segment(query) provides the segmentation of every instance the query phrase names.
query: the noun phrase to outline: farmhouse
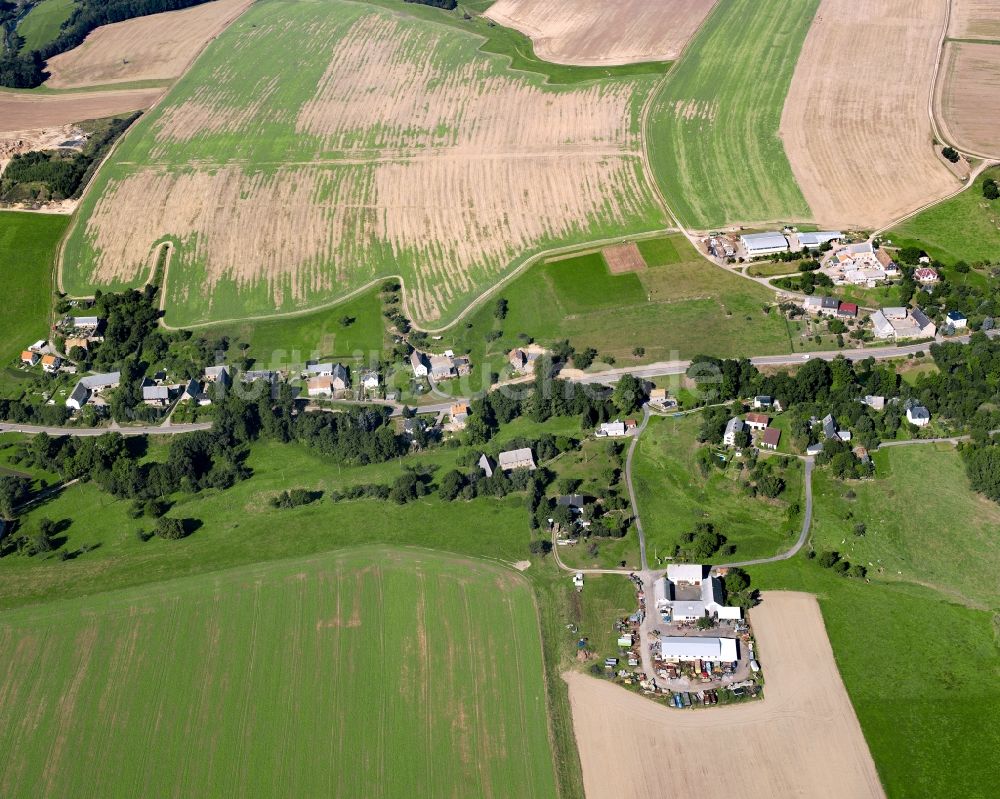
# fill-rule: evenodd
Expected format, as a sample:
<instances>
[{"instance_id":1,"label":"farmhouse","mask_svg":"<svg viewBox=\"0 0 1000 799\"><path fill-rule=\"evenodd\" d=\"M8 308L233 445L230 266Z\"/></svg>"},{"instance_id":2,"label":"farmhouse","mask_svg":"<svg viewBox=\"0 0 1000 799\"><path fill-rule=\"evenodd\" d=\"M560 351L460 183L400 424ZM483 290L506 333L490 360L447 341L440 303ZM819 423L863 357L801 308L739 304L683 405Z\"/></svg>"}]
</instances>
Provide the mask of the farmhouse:
<instances>
[{"instance_id":1,"label":"farmhouse","mask_svg":"<svg viewBox=\"0 0 1000 799\"><path fill-rule=\"evenodd\" d=\"M836 315L840 304L836 298L830 297L807 296L803 302L803 308L808 312L814 314L830 316Z\"/></svg>"},{"instance_id":2,"label":"farmhouse","mask_svg":"<svg viewBox=\"0 0 1000 799\"><path fill-rule=\"evenodd\" d=\"M887 339L932 338L936 335L936 326L920 308L909 309L905 307L887 307L873 313L870 318L876 339Z\"/></svg>"},{"instance_id":3,"label":"farmhouse","mask_svg":"<svg viewBox=\"0 0 1000 799\"><path fill-rule=\"evenodd\" d=\"M780 402L771 396L767 395L756 395L752 401L752 407L759 410L761 409L766 410L771 409L777 412L781 412L781 406Z\"/></svg>"},{"instance_id":4,"label":"farmhouse","mask_svg":"<svg viewBox=\"0 0 1000 799\"><path fill-rule=\"evenodd\" d=\"M219 383L220 385L227 386L231 385L231 375L229 369L226 365L217 365L205 368L203 375L205 381L211 383Z\"/></svg>"},{"instance_id":5,"label":"farmhouse","mask_svg":"<svg viewBox=\"0 0 1000 799\"><path fill-rule=\"evenodd\" d=\"M704 637L662 636L659 640L659 651L660 659L669 662L692 662L698 660L711 662L734 663L738 661L738 649L736 639L730 638Z\"/></svg>"},{"instance_id":6,"label":"farmhouse","mask_svg":"<svg viewBox=\"0 0 1000 799\"><path fill-rule=\"evenodd\" d=\"M457 372L453 358L446 355L432 355L430 358L430 376L437 380L450 378L456 376Z\"/></svg>"},{"instance_id":7,"label":"farmhouse","mask_svg":"<svg viewBox=\"0 0 1000 799\"><path fill-rule=\"evenodd\" d=\"M914 279L921 284L932 284L939 281L939 274L935 269L928 267L922 267L914 270Z\"/></svg>"},{"instance_id":8,"label":"farmhouse","mask_svg":"<svg viewBox=\"0 0 1000 799\"><path fill-rule=\"evenodd\" d=\"M779 444L781 435L781 429L769 427L765 429L760 441L761 446L767 449L776 450Z\"/></svg>"},{"instance_id":9,"label":"farmhouse","mask_svg":"<svg viewBox=\"0 0 1000 799\"><path fill-rule=\"evenodd\" d=\"M468 404L464 403L451 404L449 414L452 424L459 429L464 428L468 419L470 408Z\"/></svg>"},{"instance_id":10,"label":"farmhouse","mask_svg":"<svg viewBox=\"0 0 1000 799\"><path fill-rule=\"evenodd\" d=\"M789 251L789 244L784 235L778 232L769 232L767 233L747 234L740 236L740 241L748 257L752 258Z\"/></svg>"},{"instance_id":11,"label":"farmhouse","mask_svg":"<svg viewBox=\"0 0 1000 799\"><path fill-rule=\"evenodd\" d=\"M39 357L38 353L30 350L26 350L21 353L20 359L22 363L33 367L39 361Z\"/></svg>"},{"instance_id":12,"label":"farmhouse","mask_svg":"<svg viewBox=\"0 0 1000 799\"><path fill-rule=\"evenodd\" d=\"M66 406L75 410L79 410L90 400L92 396L105 390L117 388L120 382L120 372L89 375L80 379L65 402Z\"/></svg>"},{"instance_id":13,"label":"farmhouse","mask_svg":"<svg viewBox=\"0 0 1000 799\"><path fill-rule=\"evenodd\" d=\"M742 617L741 608L724 606L722 582L720 578L706 573L706 567L699 564L672 564L668 566L666 575L654 583L654 600L657 611L675 621L691 621L707 616L713 616L723 620L736 620Z\"/></svg>"},{"instance_id":14,"label":"farmhouse","mask_svg":"<svg viewBox=\"0 0 1000 799\"><path fill-rule=\"evenodd\" d=\"M964 314L956 310L952 310L947 313L948 322L955 330L966 329L968 320Z\"/></svg>"},{"instance_id":15,"label":"farmhouse","mask_svg":"<svg viewBox=\"0 0 1000 799\"><path fill-rule=\"evenodd\" d=\"M170 400L170 388L165 385L148 384L142 386L142 399L145 404L155 407L162 407L168 404Z\"/></svg>"},{"instance_id":16,"label":"farmhouse","mask_svg":"<svg viewBox=\"0 0 1000 799\"><path fill-rule=\"evenodd\" d=\"M752 430L762 430L766 429L769 423L770 419L766 414L758 413L747 413L745 423Z\"/></svg>"},{"instance_id":17,"label":"farmhouse","mask_svg":"<svg viewBox=\"0 0 1000 799\"><path fill-rule=\"evenodd\" d=\"M81 334L89 336L95 334L98 330L102 321L99 317L94 316L80 317L67 316L64 320L63 327L70 330L74 330Z\"/></svg>"},{"instance_id":18,"label":"farmhouse","mask_svg":"<svg viewBox=\"0 0 1000 799\"><path fill-rule=\"evenodd\" d=\"M833 439L839 437L837 424L832 414L829 414L822 419L823 434L825 439Z\"/></svg>"},{"instance_id":19,"label":"farmhouse","mask_svg":"<svg viewBox=\"0 0 1000 799\"><path fill-rule=\"evenodd\" d=\"M428 376L429 372L429 364L425 355L415 349L410 355L410 364L415 378L423 378Z\"/></svg>"},{"instance_id":20,"label":"farmhouse","mask_svg":"<svg viewBox=\"0 0 1000 799\"><path fill-rule=\"evenodd\" d=\"M526 469L533 472L536 468L531 448L522 448L514 450L506 451L499 453L498 460L498 465L501 470L505 472L511 471L517 469Z\"/></svg>"},{"instance_id":21,"label":"farmhouse","mask_svg":"<svg viewBox=\"0 0 1000 799\"><path fill-rule=\"evenodd\" d=\"M906 417L908 422L918 427L926 426L930 421L930 414L927 408L921 405L917 404L907 408Z\"/></svg>"},{"instance_id":22,"label":"farmhouse","mask_svg":"<svg viewBox=\"0 0 1000 799\"><path fill-rule=\"evenodd\" d=\"M723 443L726 446L735 446L736 435L744 429L744 422L738 417L733 417L728 422L724 432Z\"/></svg>"},{"instance_id":23,"label":"farmhouse","mask_svg":"<svg viewBox=\"0 0 1000 799\"><path fill-rule=\"evenodd\" d=\"M58 372L62 365L62 359L56 355L50 354L42 355L41 361L43 369L46 373L52 374Z\"/></svg>"},{"instance_id":24,"label":"farmhouse","mask_svg":"<svg viewBox=\"0 0 1000 799\"><path fill-rule=\"evenodd\" d=\"M839 318L844 318L851 319L856 318L858 311L858 306L854 303L840 302L836 315Z\"/></svg>"},{"instance_id":25,"label":"farmhouse","mask_svg":"<svg viewBox=\"0 0 1000 799\"><path fill-rule=\"evenodd\" d=\"M365 390L369 391L377 389L379 386L379 373L375 370L370 369L368 370L363 370L360 374L360 379L361 385Z\"/></svg>"},{"instance_id":26,"label":"farmhouse","mask_svg":"<svg viewBox=\"0 0 1000 799\"><path fill-rule=\"evenodd\" d=\"M889 254L884 248L879 247L875 254L876 259L885 271L888 274L893 275L898 274L898 266Z\"/></svg>"},{"instance_id":27,"label":"farmhouse","mask_svg":"<svg viewBox=\"0 0 1000 799\"><path fill-rule=\"evenodd\" d=\"M249 370L242 373L241 377L242 383L249 384L259 381L263 381L273 385L278 381L278 376L277 372L269 370Z\"/></svg>"},{"instance_id":28,"label":"farmhouse","mask_svg":"<svg viewBox=\"0 0 1000 799\"><path fill-rule=\"evenodd\" d=\"M305 369L306 373L313 376L328 376L332 374L334 366L332 362L328 363L308 362L307 361Z\"/></svg>"},{"instance_id":29,"label":"farmhouse","mask_svg":"<svg viewBox=\"0 0 1000 799\"><path fill-rule=\"evenodd\" d=\"M819 232L810 232L798 233L797 238L801 249L818 249L828 242L839 240L844 237L840 231L821 231Z\"/></svg>"},{"instance_id":30,"label":"farmhouse","mask_svg":"<svg viewBox=\"0 0 1000 799\"><path fill-rule=\"evenodd\" d=\"M332 397L335 390L333 387L333 382L331 376L317 376L308 380L307 385L307 393L309 397Z\"/></svg>"},{"instance_id":31,"label":"farmhouse","mask_svg":"<svg viewBox=\"0 0 1000 799\"><path fill-rule=\"evenodd\" d=\"M626 424L618 420L610 422L601 423L595 434L597 437L622 437L627 435Z\"/></svg>"}]
</instances>

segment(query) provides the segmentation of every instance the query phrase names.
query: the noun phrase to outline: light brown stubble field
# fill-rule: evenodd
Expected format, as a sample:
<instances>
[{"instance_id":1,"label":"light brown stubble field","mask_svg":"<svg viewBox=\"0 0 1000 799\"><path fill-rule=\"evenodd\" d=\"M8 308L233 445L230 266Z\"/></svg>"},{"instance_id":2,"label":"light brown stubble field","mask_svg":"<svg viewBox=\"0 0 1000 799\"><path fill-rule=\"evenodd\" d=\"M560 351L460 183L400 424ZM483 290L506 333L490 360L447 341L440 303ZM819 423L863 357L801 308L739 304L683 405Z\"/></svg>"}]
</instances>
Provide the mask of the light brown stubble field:
<instances>
[{"instance_id":1,"label":"light brown stubble field","mask_svg":"<svg viewBox=\"0 0 1000 799\"><path fill-rule=\"evenodd\" d=\"M885 225L928 202L944 197L959 188L959 183L935 153L928 108L940 38L945 22L948 0L823 0L804 43L783 111L780 132L794 174L817 221L820 225L870 228Z\"/></svg>"},{"instance_id":2,"label":"light brown stubble field","mask_svg":"<svg viewBox=\"0 0 1000 799\"><path fill-rule=\"evenodd\" d=\"M168 80L178 77L206 43L220 32L250 4L251 0L216 0L211 2L181 10L150 15L99 27L88 35L82 45L49 59L47 66L50 76L45 85L51 88L74 88L143 80Z\"/></svg>"},{"instance_id":3,"label":"light brown stubble field","mask_svg":"<svg viewBox=\"0 0 1000 799\"><path fill-rule=\"evenodd\" d=\"M0 138L14 132L55 127L85 120L102 118L148 108L163 92L163 88L150 88L78 93L59 95L43 95L0 91Z\"/></svg>"},{"instance_id":4,"label":"light brown stubble field","mask_svg":"<svg viewBox=\"0 0 1000 799\"><path fill-rule=\"evenodd\" d=\"M1000 4L995 0L952 0L952 7L948 35L954 38L1000 39Z\"/></svg>"},{"instance_id":5,"label":"light brown stubble field","mask_svg":"<svg viewBox=\"0 0 1000 799\"><path fill-rule=\"evenodd\" d=\"M1000 45L989 43L949 42L946 46L937 98L937 114L942 133L949 142L964 151L985 157L1000 157Z\"/></svg>"},{"instance_id":6,"label":"light brown stubble field","mask_svg":"<svg viewBox=\"0 0 1000 799\"><path fill-rule=\"evenodd\" d=\"M859 799L885 797L875 767L833 657L818 604L813 595L793 592L764 592L762 603L751 611L759 656L766 675L766 698L762 701L724 707L673 710L607 682L574 672L567 674L575 731L582 763L587 799L642 799L666 796L696 796L708 799L769 799L792 796L837 799Z\"/></svg>"},{"instance_id":7,"label":"light brown stubble field","mask_svg":"<svg viewBox=\"0 0 1000 799\"><path fill-rule=\"evenodd\" d=\"M550 62L588 66L605 66L650 61L675 60L715 5L716 0L622 0L612 3L601 0L499 0L486 11L486 16L500 24L517 30L532 38L536 55Z\"/></svg>"}]
</instances>

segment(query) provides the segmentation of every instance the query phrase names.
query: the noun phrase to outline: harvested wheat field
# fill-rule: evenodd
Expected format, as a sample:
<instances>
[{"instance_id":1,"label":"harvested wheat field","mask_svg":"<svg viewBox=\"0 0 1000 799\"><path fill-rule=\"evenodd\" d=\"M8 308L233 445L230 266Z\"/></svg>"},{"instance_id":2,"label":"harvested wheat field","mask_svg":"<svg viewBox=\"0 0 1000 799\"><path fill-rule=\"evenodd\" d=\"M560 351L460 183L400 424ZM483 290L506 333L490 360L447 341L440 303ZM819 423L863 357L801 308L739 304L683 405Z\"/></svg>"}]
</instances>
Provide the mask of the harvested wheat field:
<instances>
[{"instance_id":1,"label":"harvested wheat field","mask_svg":"<svg viewBox=\"0 0 1000 799\"><path fill-rule=\"evenodd\" d=\"M46 63L50 74L45 86L53 88L73 88L145 80L168 80L178 77L202 48L246 9L252 0L217 0L182 10L149 15L99 27L88 35L78 47L55 56Z\"/></svg>"},{"instance_id":2,"label":"harvested wheat field","mask_svg":"<svg viewBox=\"0 0 1000 799\"><path fill-rule=\"evenodd\" d=\"M537 57L556 63L586 66L607 66L648 61L675 60L718 0L622 0L613 4L600 0L577 0L571 3L564 0L497 0L484 15L500 24L531 37Z\"/></svg>"},{"instance_id":3,"label":"harvested wheat field","mask_svg":"<svg viewBox=\"0 0 1000 799\"><path fill-rule=\"evenodd\" d=\"M268 1L253 4L208 50L159 107L124 139L84 202L64 254L63 281L72 293L89 293L94 286L123 286L145 280L150 250L163 239L176 243L165 290L169 322L180 325L309 308L330 302L383 276L402 274L409 312L418 323L445 321L523 259L552 246L660 228L665 222L642 168L639 114L652 79L596 82L573 88L544 86L539 78L506 70L506 59L480 54L479 38L434 22L357 3Z\"/></svg>"},{"instance_id":4,"label":"harvested wheat field","mask_svg":"<svg viewBox=\"0 0 1000 799\"><path fill-rule=\"evenodd\" d=\"M668 796L767 799L796 796L837 799L885 796L875 767L833 657L818 604L813 595L791 592L765 592L761 605L750 613L767 682L764 701L725 707L673 710L607 682L578 673L566 674L587 799L641 799ZM723 762L708 754L721 749L726 753Z\"/></svg>"},{"instance_id":5,"label":"harvested wheat field","mask_svg":"<svg viewBox=\"0 0 1000 799\"><path fill-rule=\"evenodd\" d=\"M949 42L946 46L937 96L937 117L945 138L963 151L988 158L1000 157L1000 43Z\"/></svg>"},{"instance_id":6,"label":"harvested wheat field","mask_svg":"<svg viewBox=\"0 0 1000 799\"><path fill-rule=\"evenodd\" d=\"M0 137L7 137L10 133L62 126L84 120L102 118L148 108L164 91L160 88L152 88L51 95L6 92L0 91Z\"/></svg>"},{"instance_id":7,"label":"harvested wheat field","mask_svg":"<svg viewBox=\"0 0 1000 799\"><path fill-rule=\"evenodd\" d=\"M995 0L952 0L950 20L948 33L951 38L974 39L989 39L1000 40L1000 4Z\"/></svg>"},{"instance_id":8,"label":"harvested wheat field","mask_svg":"<svg viewBox=\"0 0 1000 799\"><path fill-rule=\"evenodd\" d=\"M819 225L877 228L959 188L959 184L935 153L928 107L939 41L946 18L947 0L822 0L799 58L782 115L780 131L793 172Z\"/></svg>"}]
</instances>

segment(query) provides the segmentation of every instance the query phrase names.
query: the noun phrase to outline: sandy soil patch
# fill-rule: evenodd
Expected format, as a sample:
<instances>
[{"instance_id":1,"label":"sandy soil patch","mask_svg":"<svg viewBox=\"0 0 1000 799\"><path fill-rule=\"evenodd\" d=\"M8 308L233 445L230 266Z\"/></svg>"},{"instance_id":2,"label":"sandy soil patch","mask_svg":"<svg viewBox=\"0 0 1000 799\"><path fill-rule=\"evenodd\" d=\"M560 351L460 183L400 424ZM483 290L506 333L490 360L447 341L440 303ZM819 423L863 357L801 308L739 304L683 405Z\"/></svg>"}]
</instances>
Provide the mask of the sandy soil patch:
<instances>
[{"instance_id":1,"label":"sandy soil patch","mask_svg":"<svg viewBox=\"0 0 1000 799\"><path fill-rule=\"evenodd\" d=\"M675 60L715 5L716 0L620 0L614 3L602 0L497 0L484 15L500 24L518 30L532 39L536 55L554 63L601 66L659 60Z\"/></svg>"},{"instance_id":2,"label":"sandy soil patch","mask_svg":"<svg viewBox=\"0 0 1000 799\"><path fill-rule=\"evenodd\" d=\"M606 682L578 673L566 674L587 799L623 799L670 796L763 799L795 796L836 799L884 796L873 761L835 664L818 604L812 595L788 592L767 592L751 614L766 675L766 700L741 705L678 711L667 708ZM710 752L726 753L714 763Z\"/></svg>"},{"instance_id":3,"label":"sandy soil patch","mask_svg":"<svg viewBox=\"0 0 1000 799\"><path fill-rule=\"evenodd\" d=\"M281 76L245 74L224 64L185 101L164 111L155 128L154 160L207 133L252 134L266 120L295 124L296 140L316 148L313 159L261 175L250 164L198 164L182 169L175 164L145 167L109 184L85 225L97 254L93 281L131 280L144 270L151 247L166 234L182 242L171 266L171 291L179 290L180 265L198 265L198 291L228 279L242 290L264 283L278 306L374 278L387 256L416 272L408 282L408 305L418 320L437 320L454 298L471 293L541 241L572 235L597 220L623 220L641 214L650 196L641 176L641 153L630 84L592 85L570 90L548 90L498 70L495 62L480 58L455 65L427 55L455 47L455 35L448 29L415 27L389 14L370 12L349 26L337 19L311 26L305 47L330 60L313 96L290 112ZM266 25L248 32L250 43L266 41Z\"/></svg>"},{"instance_id":4,"label":"sandy soil patch","mask_svg":"<svg viewBox=\"0 0 1000 799\"><path fill-rule=\"evenodd\" d=\"M946 47L937 99L937 113L943 136L954 145L967 152L993 158L1000 157L1000 45L963 42L949 42Z\"/></svg>"},{"instance_id":5,"label":"sandy soil patch","mask_svg":"<svg viewBox=\"0 0 1000 799\"><path fill-rule=\"evenodd\" d=\"M851 227L879 227L957 189L960 185L935 156L928 109L938 45L947 9L947 0L822 0L798 61L779 127L792 170L816 219L821 225Z\"/></svg>"},{"instance_id":6,"label":"sandy soil patch","mask_svg":"<svg viewBox=\"0 0 1000 799\"><path fill-rule=\"evenodd\" d=\"M995 0L951 0L952 7L948 35L954 38L1000 39L1000 4Z\"/></svg>"},{"instance_id":7,"label":"sandy soil patch","mask_svg":"<svg viewBox=\"0 0 1000 799\"><path fill-rule=\"evenodd\" d=\"M150 15L99 27L88 35L82 44L49 60L46 66L51 75L45 84L52 88L73 88L133 81L174 79L179 76L207 42L219 33L249 5L252 0L216 0L208 3L177 11Z\"/></svg>"},{"instance_id":8,"label":"sandy soil patch","mask_svg":"<svg viewBox=\"0 0 1000 799\"><path fill-rule=\"evenodd\" d=\"M163 88L153 88L79 93L60 95L23 94L8 92L0 92L0 137L8 138L11 133L23 131L57 127L85 120L102 118L148 108L163 92Z\"/></svg>"},{"instance_id":9,"label":"sandy soil patch","mask_svg":"<svg viewBox=\"0 0 1000 799\"><path fill-rule=\"evenodd\" d=\"M84 137L83 132L73 124L48 128L17 131L8 131L0 134L0 175L15 155L37 150L54 149L66 142L79 140Z\"/></svg>"},{"instance_id":10,"label":"sandy soil patch","mask_svg":"<svg viewBox=\"0 0 1000 799\"><path fill-rule=\"evenodd\" d=\"M633 241L629 243L603 248L602 253L611 274L620 274L645 270L647 266L638 247Z\"/></svg>"}]
</instances>

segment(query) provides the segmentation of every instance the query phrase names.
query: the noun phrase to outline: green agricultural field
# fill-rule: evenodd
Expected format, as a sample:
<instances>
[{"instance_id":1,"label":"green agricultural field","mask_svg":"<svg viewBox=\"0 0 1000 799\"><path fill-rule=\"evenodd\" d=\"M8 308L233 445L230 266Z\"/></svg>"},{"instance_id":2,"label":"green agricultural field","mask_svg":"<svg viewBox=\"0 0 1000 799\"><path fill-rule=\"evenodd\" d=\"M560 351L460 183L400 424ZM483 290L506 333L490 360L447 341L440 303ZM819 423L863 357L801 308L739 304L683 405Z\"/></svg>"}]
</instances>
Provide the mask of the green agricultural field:
<instances>
[{"instance_id":1,"label":"green agricultural field","mask_svg":"<svg viewBox=\"0 0 1000 799\"><path fill-rule=\"evenodd\" d=\"M183 795L267 797L336 795L372 797L466 795L555 797L556 787L549 737L538 618L529 584L515 572L486 562L420 551L376 548L278 562L0 613L0 637L8 654L0 716L7 750L19 752L1 767L5 796L156 795L166 786Z\"/></svg>"},{"instance_id":2,"label":"green agricultural field","mask_svg":"<svg viewBox=\"0 0 1000 799\"><path fill-rule=\"evenodd\" d=\"M962 796L971 799L989 799L992 794L995 753L1000 745L1000 729L984 722L984 709L1000 704L1000 662L995 613L966 607L949 595L909 583L863 582L835 576L801 554L788 562L750 568L754 588L798 590L817 593L836 661L887 793L888 797ZM921 516L910 509L910 519L919 524ZM962 578L957 590L964 590L966 579Z\"/></svg>"},{"instance_id":3,"label":"green agricultural field","mask_svg":"<svg viewBox=\"0 0 1000 799\"><path fill-rule=\"evenodd\" d=\"M495 300L488 300L465 322L446 332L442 343L470 353L476 369L471 380L471 391L480 388L485 364L498 373L506 364L506 352L524 343L521 333L545 345L565 338L579 350L592 346L616 359L617 365L692 357L700 353L734 358L746 353L746 341L753 341L754 353L786 353L792 350L789 326L778 312L763 312L774 300L773 292L704 260L683 236L677 235L639 242L649 267L640 272L611 276L598 255L533 265L496 295L508 299L508 315L501 321L494 318ZM492 330L501 332L499 337L487 342ZM642 356L633 354L638 346L644 349Z\"/></svg>"},{"instance_id":4,"label":"green agricultural field","mask_svg":"<svg viewBox=\"0 0 1000 799\"><path fill-rule=\"evenodd\" d=\"M656 557L670 556L681 535L694 529L699 522L710 522L736 549L730 560L742 560L773 555L789 547L798 537L802 516L789 514L790 503L802 503L802 466L799 460L789 460L787 467L778 471L788 486L776 501L750 497L737 481L737 471L732 463L723 471L713 467L708 476L703 476L696 459L701 446L695 438L701 423L701 415L696 413L680 418L653 418L640 439L632 467L638 507L647 541L647 551L652 564Z\"/></svg>"},{"instance_id":5,"label":"green agricultural field","mask_svg":"<svg viewBox=\"0 0 1000 799\"><path fill-rule=\"evenodd\" d=\"M0 212L0 274L3 278L5 289L5 306L0 318L0 395L7 393L11 385L24 376L16 367L20 351L34 341L45 337L48 330L50 305L52 298L52 268L57 245L70 220L65 216L14 212Z\"/></svg>"},{"instance_id":6,"label":"green agricultural field","mask_svg":"<svg viewBox=\"0 0 1000 799\"><path fill-rule=\"evenodd\" d=\"M58 36L62 23L66 21L74 10L75 4L74 0L40 0L17 25L17 33L24 38L25 42L22 48L24 52L39 49L53 40Z\"/></svg>"},{"instance_id":7,"label":"green agricultural field","mask_svg":"<svg viewBox=\"0 0 1000 799\"><path fill-rule=\"evenodd\" d=\"M875 454L876 480L853 481L848 484L832 478L822 469L814 477L815 517L813 540L814 548L840 551L846 559L866 565L873 580L913 582L935 588L954 601L982 607L1000 607L1000 585L995 577L1000 569L1000 553L995 543L1000 524L1000 506L972 492L960 456L951 445L926 445L887 448ZM855 525L865 524L864 536L856 535ZM933 492L924 488L933 484Z\"/></svg>"},{"instance_id":8,"label":"green agricultural field","mask_svg":"<svg viewBox=\"0 0 1000 799\"><path fill-rule=\"evenodd\" d=\"M607 78L554 85L542 74L511 69L509 57L482 51L481 23L412 4L262 0L219 36L160 104L130 129L87 192L63 254L62 285L73 295L143 283L150 273L151 252L165 240L175 244L165 279L166 322L175 327L322 308L384 276L399 275L405 284L408 316L428 327L443 325L524 260L553 248L663 229L668 224L643 167L641 109L656 77Z\"/></svg>"},{"instance_id":9,"label":"green agricultural field","mask_svg":"<svg viewBox=\"0 0 1000 799\"><path fill-rule=\"evenodd\" d=\"M987 178L1000 179L1000 168L993 168L983 172L967 190L916 215L885 234L896 247L914 246L924 250L934 258L950 265L959 260L972 264L979 262L995 263L1000 261L1000 201L989 201L983 197L982 184Z\"/></svg>"},{"instance_id":10,"label":"green agricultural field","mask_svg":"<svg viewBox=\"0 0 1000 799\"><path fill-rule=\"evenodd\" d=\"M800 221L812 215L793 175L778 133L784 102L806 33L818 7L818 0L731 0L719 4L687 47L684 56L659 88L647 122L646 136L651 165L661 190L684 226L703 230L735 222Z\"/></svg>"}]
</instances>

